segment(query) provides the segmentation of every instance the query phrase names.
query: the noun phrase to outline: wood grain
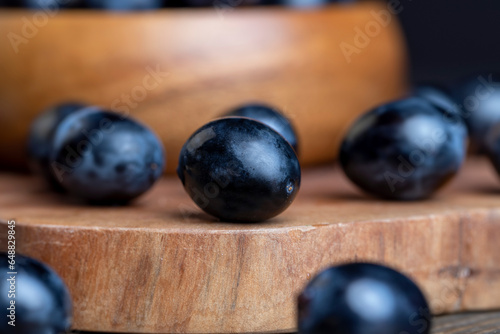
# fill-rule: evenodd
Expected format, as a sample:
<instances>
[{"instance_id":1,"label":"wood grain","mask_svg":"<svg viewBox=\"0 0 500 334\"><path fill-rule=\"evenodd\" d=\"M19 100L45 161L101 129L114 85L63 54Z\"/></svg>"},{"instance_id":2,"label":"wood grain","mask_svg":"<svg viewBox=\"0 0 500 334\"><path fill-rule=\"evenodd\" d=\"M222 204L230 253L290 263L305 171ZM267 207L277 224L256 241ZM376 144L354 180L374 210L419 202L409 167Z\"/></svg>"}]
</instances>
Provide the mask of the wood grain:
<instances>
[{"instance_id":1,"label":"wood grain","mask_svg":"<svg viewBox=\"0 0 500 334\"><path fill-rule=\"evenodd\" d=\"M402 270L416 280L424 289L435 313L441 313L500 308L500 182L486 161L470 161L452 185L431 200L411 203L380 201L361 194L333 166L305 171L302 188L295 203L279 217L260 224L239 224L221 223L202 213L191 202L177 179L167 178L131 207L88 207L65 197L49 193L33 178L7 174L1 175L0 212L0 236L5 237L6 219L17 219L17 250L51 264L68 284L75 301L75 329L94 331L156 333L197 333L292 332L295 328L295 296L319 270L335 263L360 260L381 262Z\"/></svg>"},{"instance_id":2,"label":"wood grain","mask_svg":"<svg viewBox=\"0 0 500 334\"><path fill-rule=\"evenodd\" d=\"M434 334L500 334L500 312L478 312L476 313L465 313L449 315L434 318L434 327L431 333ZM79 331L74 334L86 334ZM92 332L95 334L107 334L105 333L98 333Z\"/></svg>"},{"instance_id":3,"label":"wood grain","mask_svg":"<svg viewBox=\"0 0 500 334\"><path fill-rule=\"evenodd\" d=\"M62 101L78 100L131 114L151 126L161 137L166 147L168 172L174 171L181 146L194 131L208 121L221 115L229 109L246 102L263 101L282 109L297 127L300 137L302 163L307 165L333 160L344 128L360 113L375 105L401 95L406 89L406 53L402 36L395 16L388 25L374 32L348 63L339 45L344 42L354 46L358 30L377 23L374 14L388 9L377 2L350 6L332 6L322 10L302 11L276 8L244 9L222 11L214 9L170 10L140 14L112 14L84 11L60 12L39 27L17 46L17 54L8 37L10 33L24 38L22 33L28 21L34 23L33 12L0 10L0 125L0 166L21 168L26 166L24 147L29 124L42 109ZM150 72L157 69L167 75L151 76Z\"/></svg>"},{"instance_id":4,"label":"wood grain","mask_svg":"<svg viewBox=\"0 0 500 334\"><path fill-rule=\"evenodd\" d=\"M478 312L476 313L466 313L442 316L433 318L434 324L432 334L500 334L500 312ZM82 334L84 333L78 332Z\"/></svg>"},{"instance_id":5,"label":"wood grain","mask_svg":"<svg viewBox=\"0 0 500 334\"><path fill-rule=\"evenodd\" d=\"M470 313L450 315L435 318L434 323L433 334L500 334L500 312L484 312L482 313Z\"/></svg>"}]
</instances>

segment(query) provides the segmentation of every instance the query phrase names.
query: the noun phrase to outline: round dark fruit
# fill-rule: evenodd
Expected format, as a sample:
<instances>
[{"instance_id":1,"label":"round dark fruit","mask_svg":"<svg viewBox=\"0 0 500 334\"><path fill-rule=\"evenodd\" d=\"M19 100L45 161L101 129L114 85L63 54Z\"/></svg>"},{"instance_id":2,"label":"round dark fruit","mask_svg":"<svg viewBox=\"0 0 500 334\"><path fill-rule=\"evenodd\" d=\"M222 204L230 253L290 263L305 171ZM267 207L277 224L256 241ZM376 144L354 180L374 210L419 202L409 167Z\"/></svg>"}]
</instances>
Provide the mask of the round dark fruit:
<instances>
[{"instance_id":1,"label":"round dark fruit","mask_svg":"<svg viewBox=\"0 0 500 334\"><path fill-rule=\"evenodd\" d=\"M205 125L195 132L187 141L181 150L177 172L187 192L197 205L206 212L224 221L247 222L255 222L269 219L283 212L292 202L299 191L301 176L300 166L294 150L284 138L269 127L260 122L247 118L234 118L230 117L216 120Z\"/></svg>"},{"instance_id":2,"label":"round dark fruit","mask_svg":"<svg viewBox=\"0 0 500 334\"><path fill-rule=\"evenodd\" d=\"M98 204L124 204L149 190L162 174L165 163L165 154L162 144L155 134L147 127L130 118L111 112L98 109L90 109L68 116L59 126L54 136L51 156L51 167L54 175L60 183L68 192L88 201Z\"/></svg>"},{"instance_id":3,"label":"round dark fruit","mask_svg":"<svg viewBox=\"0 0 500 334\"><path fill-rule=\"evenodd\" d=\"M0 305L2 317L0 324L0 334L60 334L69 332L72 322L72 306L71 297L65 284L55 271L39 261L17 254L12 258L6 253L0 253Z\"/></svg>"},{"instance_id":4,"label":"round dark fruit","mask_svg":"<svg viewBox=\"0 0 500 334\"><path fill-rule=\"evenodd\" d=\"M410 98L381 106L361 116L351 127L345 137L340 149L339 159L343 170L350 180L365 191L373 195L388 199L407 200L417 200L427 198L446 183L457 173L463 162L466 154L467 130L461 121L450 121L450 115L421 98Z\"/></svg>"},{"instance_id":5,"label":"round dark fruit","mask_svg":"<svg viewBox=\"0 0 500 334\"><path fill-rule=\"evenodd\" d=\"M431 85L424 85L416 87L411 94L416 97L419 97L429 102L435 106L450 114L460 116L460 111L458 106L449 93L443 88Z\"/></svg>"},{"instance_id":6,"label":"round dark fruit","mask_svg":"<svg viewBox=\"0 0 500 334\"><path fill-rule=\"evenodd\" d=\"M33 122L29 132L28 139L27 152L31 168L35 173L40 175L56 190L62 190L59 184L52 174L49 162L49 156L51 149L52 142L54 134L58 126L67 116L85 108L86 106L80 103L64 103L46 110L39 115Z\"/></svg>"},{"instance_id":7,"label":"round dark fruit","mask_svg":"<svg viewBox=\"0 0 500 334\"><path fill-rule=\"evenodd\" d=\"M464 81L454 89L455 100L462 108L462 116L467 126L469 132L471 151L477 153L484 153L486 148L485 146L486 136L492 125L500 122L500 76L496 74L479 75Z\"/></svg>"},{"instance_id":8,"label":"round dark fruit","mask_svg":"<svg viewBox=\"0 0 500 334\"><path fill-rule=\"evenodd\" d=\"M296 132L289 119L284 116L281 112L274 108L265 105L257 104L250 104L234 109L225 116L247 117L261 122L270 127L284 137L290 144L297 153L298 151L298 141Z\"/></svg>"},{"instance_id":9,"label":"round dark fruit","mask_svg":"<svg viewBox=\"0 0 500 334\"><path fill-rule=\"evenodd\" d=\"M431 322L431 316L428 304L420 289L409 278L394 270L380 265L365 263L352 263L329 268L318 275L309 283L298 299L298 320L299 334L402 334L426 334L430 332Z\"/></svg>"}]
</instances>

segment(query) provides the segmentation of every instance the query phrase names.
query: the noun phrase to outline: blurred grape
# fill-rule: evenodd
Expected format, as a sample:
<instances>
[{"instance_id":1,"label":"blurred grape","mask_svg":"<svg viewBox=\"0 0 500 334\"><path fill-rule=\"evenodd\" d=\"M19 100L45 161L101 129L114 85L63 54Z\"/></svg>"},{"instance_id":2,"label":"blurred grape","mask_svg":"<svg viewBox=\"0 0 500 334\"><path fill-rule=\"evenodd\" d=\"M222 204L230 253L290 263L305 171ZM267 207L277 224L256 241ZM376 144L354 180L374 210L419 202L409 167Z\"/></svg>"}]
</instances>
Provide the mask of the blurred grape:
<instances>
[{"instance_id":1,"label":"blurred grape","mask_svg":"<svg viewBox=\"0 0 500 334\"><path fill-rule=\"evenodd\" d=\"M479 153L484 153L486 149L486 136L492 127L500 122L500 75L497 73L478 73L463 80L454 87L453 96L456 102L462 109L462 116L468 128L470 139L472 152Z\"/></svg>"},{"instance_id":2,"label":"blurred grape","mask_svg":"<svg viewBox=\"0 0 500 334\"><path fill-rule=\"evenodd\" d=\"M413 90L412 95L422 98L426 100L434 105L439 108L451 114L459 115L460 111L458 106L452 98L450 93L446 88L433 84L426 84L418 86Z\"/></svg>"}]
</instances>

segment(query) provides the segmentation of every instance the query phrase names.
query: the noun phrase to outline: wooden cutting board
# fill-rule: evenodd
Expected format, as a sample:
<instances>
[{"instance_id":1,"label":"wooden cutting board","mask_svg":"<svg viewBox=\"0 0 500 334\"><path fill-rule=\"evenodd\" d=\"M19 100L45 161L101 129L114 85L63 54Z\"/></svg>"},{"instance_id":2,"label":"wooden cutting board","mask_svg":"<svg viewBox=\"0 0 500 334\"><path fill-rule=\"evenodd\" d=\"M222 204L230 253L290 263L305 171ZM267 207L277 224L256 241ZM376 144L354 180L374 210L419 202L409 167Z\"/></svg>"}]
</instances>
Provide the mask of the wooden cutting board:
<instances>
[{"instance_id":1,"label":"wooden cutting board","mask_svg":"<svg viewBox=\"0 0 500 334\"><path fill-rule=\"evenodd\" d=\"M17 251L49 263L66 281L74 298L76 330L148 333L223 333L290 332L295 330L295 296L320 269L339 262L367 260L386 263L407 273L423 287L435 313L498 308L500 304L500 182L486 161L471 160L448 188L429 201L406 203L382 201L360 194L334 166L304 171L302 188L296 202L279 217L260 224L239 224L221 223L199 211L184 192L180 182L174 178L164 178L154 190L129 207L89 207L63 196L50 193L34 177L6 174L0 175L0 224L1 246L5 246L6 220L17 220Z\"/></svg>"},{"instance_id":2,"label":"wooden cutting board","mask_svg":"<svg viewBox=\"0 0 500 334\"><path fill-rule=\"evenodd\" d=\"M435 318L432 334L496 334L500 333L500 312L472 312L474 313L456 314L443 316Z\"/></svg>"}]
</instances>

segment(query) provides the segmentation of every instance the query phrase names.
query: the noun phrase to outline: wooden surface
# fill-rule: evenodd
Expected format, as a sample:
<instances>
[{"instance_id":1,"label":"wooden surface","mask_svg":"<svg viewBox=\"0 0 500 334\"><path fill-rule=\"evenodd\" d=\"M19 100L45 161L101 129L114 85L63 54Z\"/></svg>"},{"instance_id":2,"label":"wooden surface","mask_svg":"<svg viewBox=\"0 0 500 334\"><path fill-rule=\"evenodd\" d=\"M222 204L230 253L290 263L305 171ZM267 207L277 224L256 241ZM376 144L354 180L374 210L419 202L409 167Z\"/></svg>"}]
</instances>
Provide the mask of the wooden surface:
<instances>
[{"instance_id":1,"label":"wooden surface","mask_svg":"<svg viewBox=\"0 0 500 334\"><path fill-rule=\"evenodd\" d=\"M433 334L500 334L500 312L486 312L484 313L472 313L449 315L435 318Z\"/></svg>"},{"instance_id":2,"label":"wooden surface","mask_svg":"<svg viewBox=\"0 0 500 334\"><path fill-rule=\"evenodd\" d=\"M459 176L447 189L429 201L410 203L381 201L365 196L352 187L335 167L305 170L301 190L295 203L279 217L260 224L240 224L220 223L199 211L185 193L178 179L167 178L131 207L110 208L85 206L65 197L49 193L34 179L16 175L0 175L0 236L5 237L5 220L17 219L17 250L51 264L68 284L75 301L75 328L80 330L161 333L174 332L193 333L290 332L295 329L295 296L320 269L339 262L362 260L381 262L400 269L415 279L424 289L435 313L500 308L500 182L486 161L470 161Z\"/></svg>"},{"instance_id":3,"label":"wooden surface","mask_svg":"<svg viewBox=\"0 0 500 334\"><path fill-rule=\"evenodd\" d=\"M382 29L372 14L388 8L377 2L350 6L333 6L320 10L303 11L275 8L224 10L209 9L169 10L137 14L114 14L86 11L59 12L44 24L41 18L34 32L24 37L26 22L34 22L32 12L0 10L0 104L0 166L25 167L24 144L30 122L42 109L62 101L77 100L129 113L151 126L161 137L166 147L168 172L174 171L181 146L196 129L241 103L263 101L282 109L297 127L300 138L302 163L307 165L334 159L344 127L357 115L375 105L401 95L406 89L406 54L402 35L395 17ZM367 25L375 32L362 44L356 44L357 29L364 30ZM348 64L340 47L342 43L359 46ZM17 44L17 54L8 37L15 33L23 41ZM156 83L148 74L152 68L169 75L160 75Z\"/></svg>"},{"instance_id":4,"label":"wooden surface","mask_svg":"<svg viewBox=\"0 0 500 334\"><path fill-rule=\"evenodd\" d=\"M478 312L476 313L470 313L447 315L434 318L434 327L431 334L500 334L500 312L484 312L482 313ZM85 334L81 332L77 332L74 334Z\"/></svg>"}]
</instances>

